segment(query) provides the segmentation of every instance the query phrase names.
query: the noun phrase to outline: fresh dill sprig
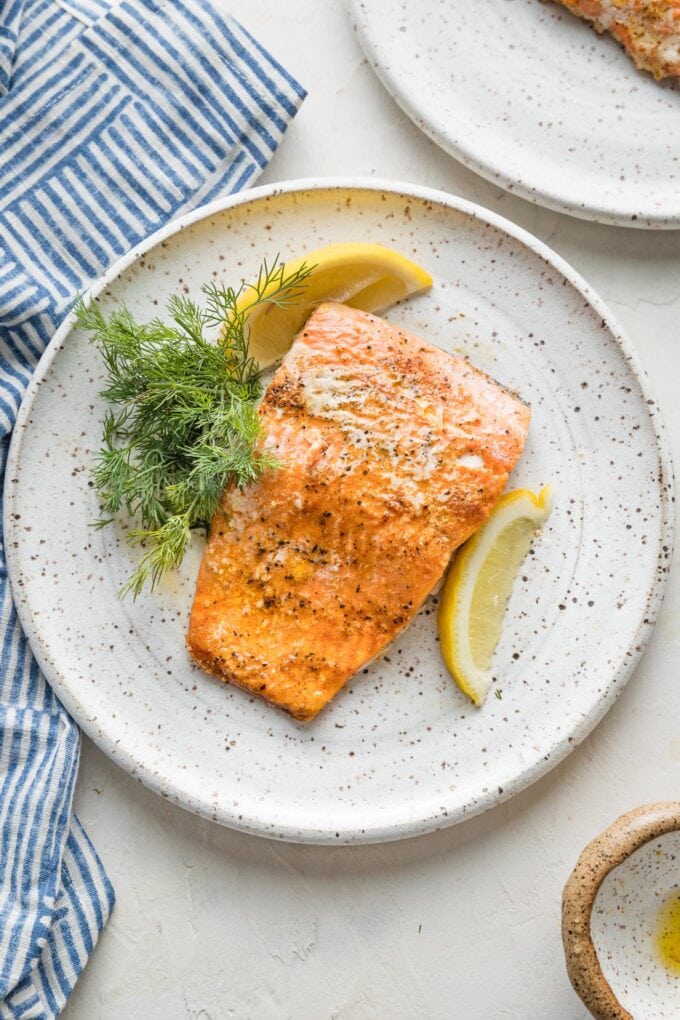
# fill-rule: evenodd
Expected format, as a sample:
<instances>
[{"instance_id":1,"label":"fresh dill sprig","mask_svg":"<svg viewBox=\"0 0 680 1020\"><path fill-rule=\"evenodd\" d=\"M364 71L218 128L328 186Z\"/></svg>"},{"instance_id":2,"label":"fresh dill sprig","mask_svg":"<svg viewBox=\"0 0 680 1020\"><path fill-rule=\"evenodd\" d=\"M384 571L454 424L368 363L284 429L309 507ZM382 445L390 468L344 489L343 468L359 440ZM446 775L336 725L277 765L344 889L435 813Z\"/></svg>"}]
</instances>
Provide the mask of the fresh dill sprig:
<instances>
[{"instance_id":1,"label":"fresh dill sprig","mask_svg":"<svg viewBox=\"0 0 680 1020\"><path fill-rule=\"evenodd\" d=\"M121 509L142 525L128 532L129 542L145 546L145 552L121 592L138 596L148 579L153 589L165 571L180 565L194 528L208 528L227 484L243 486L257 479L263 471L277 465L261 444L262 433L255 403L261 393L260 369L248 349L248 317L257 306L267 303L283 307L299 299L313 266L304 265L289 274L277 256L272 263L263 262L256 283L235 288L211 284L204 286L204 308L185 296L173 295L168 304L169 323L157 318L148 323L139 323L124 306L105 316L95 301L86 306L81 298L75 308L76 326L91 333L91 340L99 346L108 374L101 395L111 407L105 415L102 444L92 473L103 516L95 525L101 527L111 522ZM220 327L216 341L205 335L211 327Z\"/></svg>"}]
</instances>

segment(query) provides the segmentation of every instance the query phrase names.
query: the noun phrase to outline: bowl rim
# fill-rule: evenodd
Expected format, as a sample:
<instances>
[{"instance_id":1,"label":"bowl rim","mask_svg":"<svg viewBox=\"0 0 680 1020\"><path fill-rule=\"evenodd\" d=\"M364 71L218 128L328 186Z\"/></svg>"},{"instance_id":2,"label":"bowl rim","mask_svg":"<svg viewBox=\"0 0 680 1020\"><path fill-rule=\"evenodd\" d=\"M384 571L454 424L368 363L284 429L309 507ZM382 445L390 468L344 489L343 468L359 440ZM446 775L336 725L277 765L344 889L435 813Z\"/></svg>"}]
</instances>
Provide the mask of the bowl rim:
<instances>
[{"instance_id":1,"label":"bowl rim","mask_svg":"<svg viewBox=\"0 0 680 1020\"><path fill-rule=\"evenodd\" d=\"M564 888L562 902L562 936L567 970L572 986L592 1015L600 1020L634 1020L631 1014L622 1006L603 973L592 936L591 923L593 907L602 884L608 875L644 845L665 834L680 830L680 801L670 801L644 805L627 812L589 843L583 850Z\"/></svg>"}]
</instances>

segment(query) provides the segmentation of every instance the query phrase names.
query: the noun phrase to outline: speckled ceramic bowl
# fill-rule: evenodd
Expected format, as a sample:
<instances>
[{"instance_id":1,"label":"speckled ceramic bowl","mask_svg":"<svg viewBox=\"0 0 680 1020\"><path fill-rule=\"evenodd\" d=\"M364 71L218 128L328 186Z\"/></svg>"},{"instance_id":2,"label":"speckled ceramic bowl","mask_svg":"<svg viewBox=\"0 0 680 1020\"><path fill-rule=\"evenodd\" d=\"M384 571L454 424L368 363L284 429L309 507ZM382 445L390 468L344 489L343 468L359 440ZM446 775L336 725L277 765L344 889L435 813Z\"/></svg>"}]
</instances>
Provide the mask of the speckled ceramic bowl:
<instances>
[{"instance_id":1,"label":"speckled ceramic bowl","mask_svg":"<svg viewBox=\"0 0 680 1020\"><path fill-rule=\"evenodd\" d=\"M600 1020L676 1020L680 1015L680 975L664 964L657 942L660 911L669 898L680 893L680 801L643 806L623 816L585 848L565 887L563 899L563 937L568 973L575 989L591 1013Z\"/></svg>"}]
</instances>

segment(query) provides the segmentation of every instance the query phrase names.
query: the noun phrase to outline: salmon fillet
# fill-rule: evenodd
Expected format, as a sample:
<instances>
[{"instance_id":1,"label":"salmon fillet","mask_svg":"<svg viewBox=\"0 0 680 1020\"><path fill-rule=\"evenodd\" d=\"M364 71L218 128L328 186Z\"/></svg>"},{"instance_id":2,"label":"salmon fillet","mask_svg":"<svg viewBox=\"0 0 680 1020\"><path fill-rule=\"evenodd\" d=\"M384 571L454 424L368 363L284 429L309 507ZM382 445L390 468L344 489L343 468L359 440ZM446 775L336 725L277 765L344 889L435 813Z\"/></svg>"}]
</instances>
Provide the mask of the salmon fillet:
<instances>
[{"instance_id":1,"label":"salmon fillet","mask_svg":"<svg viewBox=\"0 0 680 1020\"><path fill-rule=\"evenodd\" d=\"M680 76L680 0L559 0L572 12L590 22L599 33L607 31L621 43L639 68L651 72L657 79Z\"/></svg>"},{"instance_id":2,"label":"salmon fillet","mask_svg":"<svg viewBox=\"0 0 680 1020\"><path fill-rule=\"evenodd\" d=\"M311 720L352 675L381 652L411 620L444 571L454 549L478 528L495 504L523 448L530 416L529 408L463 359L451 356L372 314L329 302L316 308L273 378L259 409L267 447L281 465L244 490L227 489L212 527L200 569L188 634L188 648L195 661L209 672L283 708L298 720Z\"/></svg>"}]
</instances>

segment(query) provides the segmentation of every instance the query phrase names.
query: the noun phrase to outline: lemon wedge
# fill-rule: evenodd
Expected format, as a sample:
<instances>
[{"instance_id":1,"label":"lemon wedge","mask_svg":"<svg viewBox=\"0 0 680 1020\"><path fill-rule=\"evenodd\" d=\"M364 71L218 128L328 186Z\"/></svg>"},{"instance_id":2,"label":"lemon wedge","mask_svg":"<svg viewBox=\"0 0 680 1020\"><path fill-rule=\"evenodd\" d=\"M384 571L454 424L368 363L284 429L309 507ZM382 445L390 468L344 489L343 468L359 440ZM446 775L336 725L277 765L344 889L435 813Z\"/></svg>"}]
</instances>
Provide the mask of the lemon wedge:
<instances>
[{"instance_id":1,"label":"lemon wedge","mask_svg":"<svg viewBox=\"0 0 680 1020\"><path fill-rule=\"evenodd\" d=\"M482 704L488 692L491 680L489 669L493 653L501 635L504 614L515 578L536 534L545 523L552 509L552 488L546 485L538 495L527 489L516 490L503 495L485 523L457 552L442 590L438 621L441 651L445 663L460 689L478 705Z\"/></svg>"},{"instance_id":2,"label":"lemon wedge","mask_svg":"<svg viewBox=\"0 0 680 1020\"><path fill-rule=\"evenodd\" d=\"M285 276L301 268L304 263L314 268L307 280L299 301L282 307L264 303L255 307L248 317L250 353L264 369L284 355L315 306L325 301L336 301L370 312L382 311L399 300L429 288L433 279L424 269L398 252L378 244L364 243L336 243L311 252L285 264ZM252 288L246 287L239 301L239 311L244 310L252 299Z\"/></svg>"}]
</instances>

